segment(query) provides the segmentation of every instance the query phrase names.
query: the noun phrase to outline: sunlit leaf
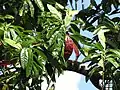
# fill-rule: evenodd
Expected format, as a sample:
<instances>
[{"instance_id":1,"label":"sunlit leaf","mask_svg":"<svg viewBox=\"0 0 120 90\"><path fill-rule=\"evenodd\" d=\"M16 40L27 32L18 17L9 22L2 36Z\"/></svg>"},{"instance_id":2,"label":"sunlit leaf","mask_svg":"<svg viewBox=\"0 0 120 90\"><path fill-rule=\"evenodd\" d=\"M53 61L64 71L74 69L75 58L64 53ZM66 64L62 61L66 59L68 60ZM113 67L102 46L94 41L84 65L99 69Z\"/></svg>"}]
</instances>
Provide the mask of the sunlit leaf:
<instances>
[{"instance_id":1,"label":"sunlit leaf","mask_svg":"<svg viewBox=\"0 0 120 90\"><path fill-rule=\"evenodd\" d=\"M69 24L70 24L72 19L74 18L72 17L78 13L78 11L76 10L72 10L68 9L66 12L66 15L64 20L66 28Z\"/></svg>"},{"instance_id":2,"label":"sunlit leaf","mask_svg":"<svg viewBox=\"0 0 120 90\"><path fill-rule=\"evenodd\" d=\"M120 58L120 50L109 49L108 52L111 52L115 54L116 55L118 55L116 56Z\"/></svg>"},{"instance_id":3,"label":"sunlit leaf","mask_svg":"<svg viewBox=\"0 0 120 90\"><path fill-rule=\"evenodd\" d=\"M120 65L116 62L114 58L107 58L107 60L113 64L116 68L120 67Z\"/></svg>"},{"instance_id":4,"label":"sunlit leaf","mask_svg":"<svg viewBox=\"0 0 120 90\"><path fill-rule=\"evenodd\" d=\"M14 29L10 29L11 37L12 35L13 40L17 40L18 35L16 33Z\"/></svg>"},{"instance_id":5,"label":"sunlit leaf","mask_svg":"<svg viewBox=\"0 0 120 90\"><path fill-rule=\"evenodd\" d=\"M0 19L4 19L2 20L7 19L13 19L15 18L11 15L4 15L6 16L0 15Z\"/></svg>"},{"instance_id":6,"label":"sunlit leaf","mask_svg":"<svg viewBox=\"0 0 120 90\"><path fill-rule=\"evenodd\" d=\"M34 7L31 1L32 0L27 0L28 3L30 7L31 17L35 16L34 15Z\"/></svg>"},{"instance_id":7,"label":"sunlit leaf","mask_svg":"<svg viewBox=\"0 0 120 90\"><path fill-rule=\"evenodd\" d=\"M62 19L62 15L61 14L56 8L49 4L47 4L47 6L51 13L56 14L54 15L58 15L57 16L61 21Z\"/></svg>"},{"instance_id":8,"label":"sunlit leaf","mask_svg":"<svg viewBox=\"0 0 120 90\"><path fill-rule=\"evenodd\" d=\"M64 9L64 7L60 4L56 2L55 7L56 5L56 8L60 9Z\"/></svg>"},{"instance_id":9,"label":"sunlit leaf","mask_svg":"<svg viewBox=\"0 0 120 90\"><path fill-rule=\"evenodd\" d=\"M11 46L16 48L17 49L21 49L22 48L21 44L15 41L8 38L4 38L4 41Z\"/></svg>"},{"instance_id":10,"label":"sunlit leaf","mask_svg":"<svg viewBox=\"0 0 120 90\"><path fill-rule=\"evenodd\" d=\"M27 66L29 57L28 59L28 49L27 48L23 48L21 51L20 56L21 65L24 70Z\"/></svg>"},{"instance_id":11,"label":"sunlit leaf","mask_svg":"<svg viewBox=\"0 0 120 90\"><path fill-rule=\"evenodd\" d=\"M101 29L98 33L98 37L100 42L104 48L105 50L106 48L106 43L105 45L106 39L104 35L104 31L102 30Z\"/></svg>"},{"instance_id":12,"label":"sunlit leaf","mask_svg":"<svg viewBox=\"0 0 120 90\"><path fill-rule=\"evenodd\" d=\"M42 2L42 0L34 0L37 5L41 11L44 11L44 6Z\"/></svg>"},{"instance_id":13,"label":"sunlit leaf","mask_svg":"<svg viewBox=\"0 0 120 90\"><path fill-rule=\"evenodd\" d=\"M104 60L101 58L98 63L98 65L102 67L103 69L104 67Z\"/></svg>"}]
</instances>

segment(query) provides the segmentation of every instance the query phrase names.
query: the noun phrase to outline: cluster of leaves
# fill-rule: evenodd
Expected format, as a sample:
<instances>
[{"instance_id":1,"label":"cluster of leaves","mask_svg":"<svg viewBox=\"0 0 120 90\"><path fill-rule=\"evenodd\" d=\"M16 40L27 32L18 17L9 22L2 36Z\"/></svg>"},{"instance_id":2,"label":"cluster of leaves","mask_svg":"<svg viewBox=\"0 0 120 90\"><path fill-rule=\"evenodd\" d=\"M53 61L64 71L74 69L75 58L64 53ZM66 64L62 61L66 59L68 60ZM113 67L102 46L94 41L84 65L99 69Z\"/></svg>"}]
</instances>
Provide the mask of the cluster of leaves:
<instances>
[{"instance_id":1,"label":"cluster of leaves","mask_svg":"<svg viewBox=\"0 0 120 90\"><path fill-rule=\"evenodd\" d=\"M119 0L102 0L98 5L95 0L90 0L90 5L86 8L82 10L76 15L77 19L81 21L80 23L81 27L83 30L87 30L92 33L93 33L93 38L92 40L88 40L83 44L85 45L83 49L82 49L84 53L85 57L83 61L81 62L89 62L88 69L89 67L89 77L87 77L87 81L93 74L98 73L99 73L103 76L102 78L104 86L108 84L107 80L111 80L113 84L113 90L118 90L120 89L118 84L120 83L119 81L120 77L118 77L119 73L120 63L120 39L119 41L120 33L120 17L116 15L119 15L119 7L120 3ZM89 42L90 41L92 42Z\"/></svg>"},{"instance_id":2,"label":"cluster of leaves","mask_svg":"<svg viewBox=\"0 0 120 90\"><path fill-rule=\"evenodd\" d=\"M62 69L66 64L64 58L64 40L66 32L66 30L72 19L73 12L69 10L65 10L64 6L58 3L60 3L64 4L65 6L67 2L62 3L62 0L55 0L57 1L51 0L18 0L20 1L14 0L4 0L0 1L0 54L0 88L5 89L19 89L24 90L22 89L28 88L31 90L35 89L40 90L43 76L47 81L49 86L50 80L55 81L55 74L57 71L59 75L62 71ZM5 66L8 65L10 66Z\"/></svg>"}]
</instances>

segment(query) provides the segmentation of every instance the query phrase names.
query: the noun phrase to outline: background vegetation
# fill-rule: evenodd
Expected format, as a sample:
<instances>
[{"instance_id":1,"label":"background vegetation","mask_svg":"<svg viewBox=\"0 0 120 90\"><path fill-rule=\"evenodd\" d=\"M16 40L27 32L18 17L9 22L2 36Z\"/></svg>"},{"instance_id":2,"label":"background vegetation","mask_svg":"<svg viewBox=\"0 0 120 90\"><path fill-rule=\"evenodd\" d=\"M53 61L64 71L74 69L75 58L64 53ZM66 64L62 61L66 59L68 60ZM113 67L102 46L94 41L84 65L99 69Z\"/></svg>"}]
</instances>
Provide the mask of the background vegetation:
<instances>
[{"instance_id":1,"label":"background vegetation","mask_svg":"<svg viewBox=\"0 0 120 90\"><path fill-rule=\"evenodd\" d=\"M112 86L113 90L120 90L119 82L120 84L120 25L120 19L119 15L120 11L119 9L120 1L118 0L102 0L99 4L94 0L90 0L90 5L86 8L83 6L83 9L79 11L76 10L78 0L74 0L75 8L70 9L66 9L65 7L68 1L73 8L73 0L34 0L1 0L0 3L0 88L3 90L12 89L19 90L23 90L27 87L31 90L40 90L42 81L43 82L42 78L45 77L49 85L50 81L55 81L55 73L61 74L64 67L67 67L67 64L64 58L64 44L66 32L71 32L71 38L75 41L78 46L80 51L85 57L80 63L84 63L89 62L88 69L89 67L89 72L86 78L86 81L90 79L93 75L97 74L101 75L103 80L102 85L102 90L104 90L105 86L112 82ZM80 34L80 30L86 30L94 34L94 38L91 39ZM85 47L81 47L79 43L83 44ZM74 19L73 17L74 14Z\"/></svg>"}]
</instances>

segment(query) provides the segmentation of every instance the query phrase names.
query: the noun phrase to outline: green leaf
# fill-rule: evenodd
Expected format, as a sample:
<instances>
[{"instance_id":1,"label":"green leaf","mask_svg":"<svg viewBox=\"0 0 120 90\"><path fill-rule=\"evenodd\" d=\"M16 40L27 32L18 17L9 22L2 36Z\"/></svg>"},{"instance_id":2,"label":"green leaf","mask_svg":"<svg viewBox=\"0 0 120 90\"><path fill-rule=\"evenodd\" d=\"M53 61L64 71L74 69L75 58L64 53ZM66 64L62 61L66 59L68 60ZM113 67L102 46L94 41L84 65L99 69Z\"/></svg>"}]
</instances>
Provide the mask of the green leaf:
<instances>
[{"instance_id":1,"label":"green leaf","mask_svg":"<svg viewBox=\"0 0 120 90\"><path fill-rule=\"evenodd\" d=\"M6 16L0 15L0 19L4 20L7 19L13 19L15 18L11 15L4 15Z\"/></svg>"},{"instance_id":2,"label":"green leaf","mask_svg":"<svg viewBox=\"0 0 120 90\"><path fill-rule=\"evenodd\" d=\"M44 6L42 2L42 0L34 0L37 5L41 11L44 11Z\"/></svg>"},{"instance_id":3,"label":"green leaf","mask_svg":"<svg viewBox=\"0 0 120 90\"><path fill-rule=\"evenodd\" d=\"M18 43L15 41L8 38L4 38L4 41L11 46L16 48L17 49L21 49L22 47L20 43Z\"/></svg>"},{"instance_id":4,"label":"green leaf","mask_svg":"<svg viewBox=\"0 0 120 90\"><path fill-rule=\"evenodd\" d=\"M107 60L113 64L116 68L120 67L120 65L116 62L114 58L107 58Z\"/></svg>"},{"instance_id":5,"label":"green leaf","mask_svg":"<svg viewBox=\"0 0 120 90\"><path fill-rule=\"evenodd\" d=\"M39 75L39 68L40 70L39 65L38 67L35 61L33 67L34 75L37 76Z\"/></svg>"},{"instance_id":6,"label":"green leaf","mask_svg":"<svg viewBox=\"0 0 120 90\"><path fill-rule=\"evenodd\" d=\"M10 29L11 37L12 35L13 40L17 40L18 35L16 33L14 29L12 29L14 28Z\"/></svg>"},{"instance_id":7,"label":"green leaf","mask_svg":"<svg viewBox=\"0 0 120 90\"><path fill-rule=\"evenodd\" d=\"M36 53L37 51L37 54L41 56L44 60L48 60L47 59L46 55L41 51L43 50L41 50L37 48L38 49L34 48L33 49Z\"/></svg>"},{"instance_id":8,"label":"green leaf","mask_svg":"<svg viewBox=\"0 0 120 90\"><path fill-rule=\"evenodd\" d=\"M5 19L13 19L15 18L11 15L4 15L6 16L0 15L0 19L4 20Z\"/></svg>"},{"instance_id":9,"label":"green leaf","mask_svg":"<svg viewBox=\"0 0 120 90\"><path fill-rule=\"evenodd\" d=\"M91 55L89 55L83 59L81 63L85 63L91 61Z\"/></svg>"},{"instance_id":10,"label":"green leaf","mask_svg":"<svg viewBox=\"0 0 120 90\"><path fill-rule=\"evenodd\" d=\"M102 51L103 51L103 46L99 43L97 41L97 44L96 42L94 46L98 49Z\"/></svg>"},{"instance_id":11,"label":"green leaf","mask_svg":"<svg viewBox=\"0 0 120 90\"><path fill-rule=\"evenodd\" d=\"M24 70L27 66L28 62L28 56L29 58L28 53L28 48L24 48L21 50L20 57L21 65Z\"/></svg>"},{"instance_id":12,"label":"green leaf","mask_svg":"<svg viewBox=\"0 0 120 90\"><path fill-rule=\"evenodd\" d=\"M26 77L30 77L28 76L31 75L33 64L33 53L31 48L29 48L27 49L28 53L28 61L26 69Z\"/></svg>"},{"instance_id":13,"label":"green leaf","mask_svg":"<svg viewBox=\"0 0 120 90\"><path fill-rule=\"evenodd\" d=\"M59 9L64 9L64 7L60 4L56 2L55 7Z\"/></svg>"},{"instance_id":14,"label":"green leaf","mask_svg":"<svg viewBox=\"0 0 120 90\"><path fill-rule=\"evenodd\" d=\"M34 62L36 61L33 62L37 69L38 69L39 73L45 72L44 71L44 70L43 66L38 64L38 62Z\"/></svg>"},{"instance_id":15,"label":"green leaf","mask_svg":"<svg viewBox=\"0 0 120 90\"><path fill-rule=\"evenodd\" d=\"M109 18L108 17L104 17L103 22L102 21L103 25L104 25L111 30L111 31L116 32L115 25L113 21Z\"/></svg>"},{"instance_id":16,"label":"green leaf","mask_svg":"<svg viewBox=\"0 0 120 90\"><path fill-rule=\"evenodd\" d=\"M97 5L95 0L90 0L91 4L96 7Z\"/></svg>"},{"instance_id":17,"label":"green leaf","mask_svg":"<svg viewBox=\"0 0 120 90\"><path fill-rule=\"evenodd\" d=\"M120 50L109 49L108 52L111 52L118 56L120 59Z\"/></svg>"},{"instance_id":18,"label":"green leaf","mask_svg":"<svg viewBox=\"0 0 120 90\"><path fill-rule=\"evenodd\" d=\"M66 15L64 20L66 28L69 24L70 24L72 19L74 15L78 13L78 11L76 10L72 10L68 9L66 12Z\"/></svg>"},{"instance_id":19,"label":"green leaf","mask_svg":"<svg viewBox=\"0 0 120 90\"><path fill-rule=\"evenodd\" d=\"M7 15L3 18L8 19L13 19L15 18L11 15Z\"/></svg>"},{"instance_id":20,"label":"green leaf","mask_svg":"<svg viewBox=\"0 0 120 90\"><path fill-rule=\"evenodd\" d=\"M99 67L90 67L93 69L89 71L91 72L89 72L87 77L86 78L86 82L94 75L100 72L97 71L99 71Z\"/></svg>"},{"instance_id":21,"label":"green leaf","mask_svg":"<svg viewBox=\"0 0 120 90\"><path fill-rule=\"evenodd\" d=\"M61 27L57 26L56 27L48 31L47 35L45 36L48 38L50 38L55 32L55 31L59 30L59 28Z\"/></svg>"},{"instance_id":22,"label":"green leaf","mask_svg":"<svg viewBox=\"0 0 120 90\"><path fill-rule=\"evenodd\" d=\"M31 16L32 18L34 15L34 7L31 1L32 0L27 0L28 3L30 8Z\"/></svg>"},{"instance_id":23,"label":"green leaf","mask_svg":"<svg viewBox=\"0 0 120 90\"><path fill-rule=\"evenodd\" d=\"M106 39L104 35L104 31L102 30L101 29L98 33L98 37L100 42L102 45L105 51L106 47L106 43L105 45Z\"/></svg>"},{"instance_id":24,"label":"green leaf","mask_svg":"<svg viewBox=\"0 0 120 90\"><path fill-rule=\"evenodd\" d=\"M1 90L9 90L9 88L7 84L4 84Z\"/></svg>"},{"instance_id":25,"label":"green leaf","mask_svg":"<svg viewBox=\"0 0 120 90\"><path fill-rule=\"evenodd\" d=\"M4 31L2 30L1 29L0 27L0 41L1 39L4 35Z\"/></svg>"},{"instance_id":26,"label":"green leaf","mask_svg":"<svg viewBox=\"0 0 120 90\"><path fill-rule=\"evenodd\" d=\"M101 59L100 60L98 63L98 65L102 67L103 69L104 65L104 61L105 60Z\"/></svg>"},{"instance_id":27,"label":"green leaf","mask_svg":"<svg viewBox=\"0 0 120 90\"><path fill-rule=\"evenodd\" d=\"M80 30L76 24L70 24L72 29L74 29L74 31L80 33Z\"/></svg>"},{"instance_id":28,"label":"green leaf","mask_svg":"<svg viewBox=\"0 0 120 90\"><path fill-rule=\"evenodd\" d=\"M24 11L24 8L23 5L21 9L19 9L19 15L22 16Z\"/></svg>"},{"instance_id":29,"label":"green leaf","mask_svg":"<svg viewBox=\"0 0 120 90\"><path fill-rule=\"evenodd\" d=\"M94 53L93 55L90 54L83 59L82 62L83 63L89 62L90 61L95 62L99 62L97 60L100 56L100 54L98 54Z\"/></svg>"},{"instance_id":30,"label":"green leaf","mask_svg":"<svg viewBox=\"0 0 120 90\"><path fill-rule=\"evenodd\" d=\"M19 10L19 15L21 16L25 15L23 14L28 12L28 6L27 8L28 5L26 0L24 0L24 2L22 6Z\"/></svg>"},{"instance_id":31,"label":"green leaf","mask_svg":"<svg viewBox=\"0 0 120 90\"><path fill-rule=\"evenodd\" d=\"M56 19L57 17L61 20L62 20L62 16L60 12L59 11L58 12L56 8L49 4L47 4L47 6L51 13L55 14L56 15L57 15Z\"/></svg>"},{"instance_id":32,"label":"green leaf","mask_svg":"<svg viewBox=\"0 0 120 90\"><path fill-rule=\"evenodd\" d=\"M90 46L92 46L92 44L88 41L92 40L88 38L79 34L80 33L76 33L76 34L69 36L78 42L79 40L80 42L80 43Z\"/></svg>"}]
</instances>

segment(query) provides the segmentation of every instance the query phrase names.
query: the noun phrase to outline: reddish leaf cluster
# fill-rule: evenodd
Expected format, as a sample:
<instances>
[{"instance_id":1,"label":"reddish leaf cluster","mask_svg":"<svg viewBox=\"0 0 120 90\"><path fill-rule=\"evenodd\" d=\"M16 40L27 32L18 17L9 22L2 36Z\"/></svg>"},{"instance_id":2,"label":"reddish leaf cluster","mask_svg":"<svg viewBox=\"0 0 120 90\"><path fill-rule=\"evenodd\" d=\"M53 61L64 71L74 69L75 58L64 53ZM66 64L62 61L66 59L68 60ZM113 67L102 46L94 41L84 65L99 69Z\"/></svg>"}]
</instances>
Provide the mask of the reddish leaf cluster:
<instances>
[{"instance_id":1,"label":"reddish leaf cluster","mask_svg":"<svg viewBox=\"0 0 120 90\"><path fill-rule=\"evenodd\" d=\"M69 34L66 34L65 40L65 44L64 55L65 60L68 60L71 55L74 49L74 51L76 56L76 61L78 59L79 55L80 55L79 50L78 48L74 42L70 37Z\"/></svg>"}]
</instances>

